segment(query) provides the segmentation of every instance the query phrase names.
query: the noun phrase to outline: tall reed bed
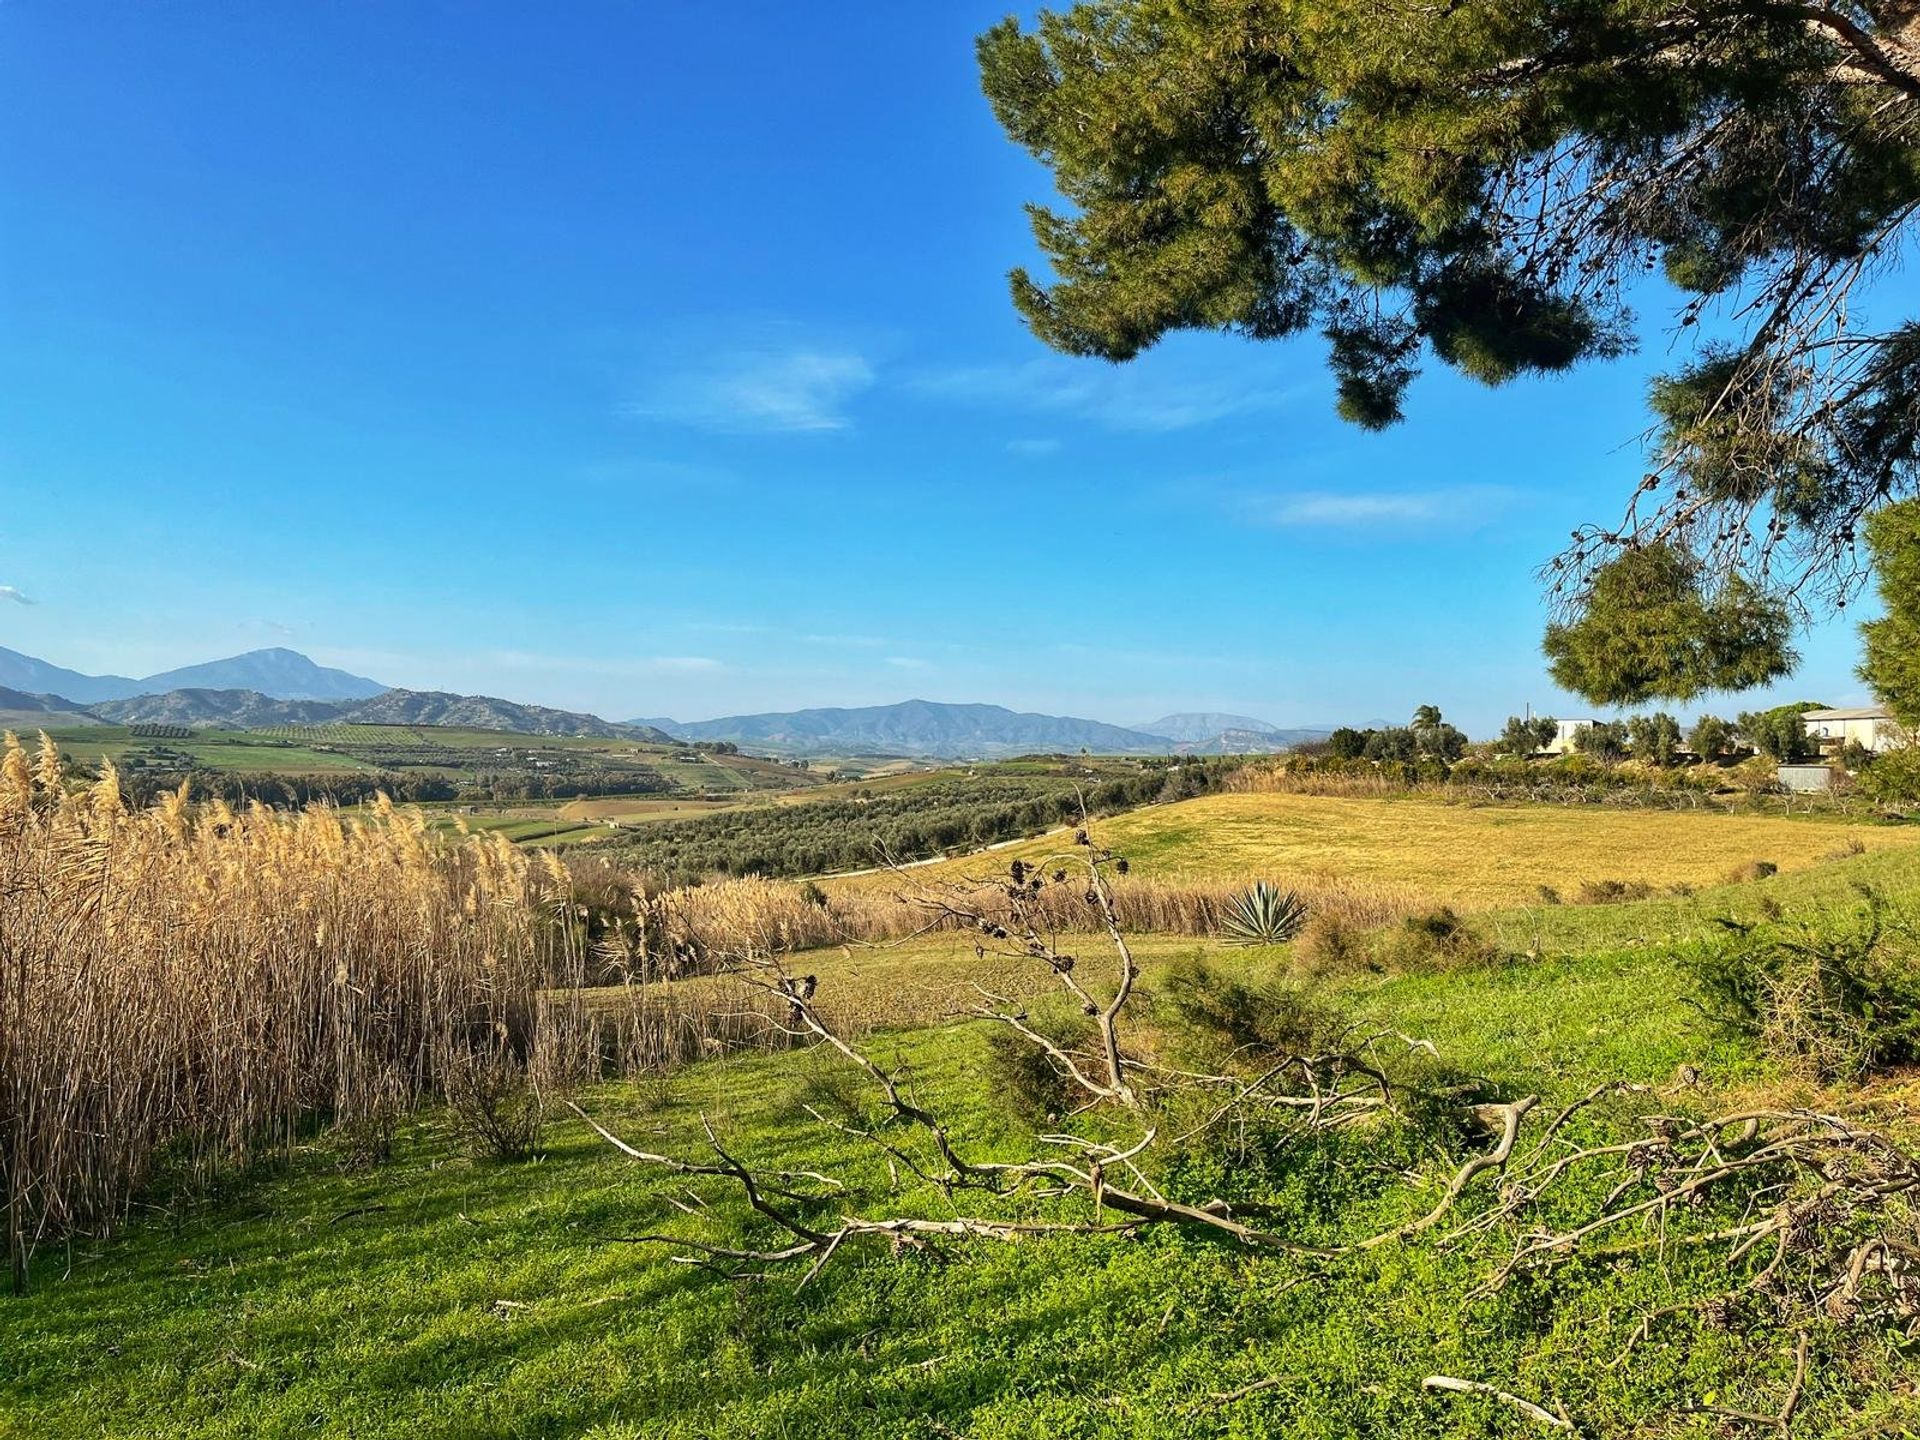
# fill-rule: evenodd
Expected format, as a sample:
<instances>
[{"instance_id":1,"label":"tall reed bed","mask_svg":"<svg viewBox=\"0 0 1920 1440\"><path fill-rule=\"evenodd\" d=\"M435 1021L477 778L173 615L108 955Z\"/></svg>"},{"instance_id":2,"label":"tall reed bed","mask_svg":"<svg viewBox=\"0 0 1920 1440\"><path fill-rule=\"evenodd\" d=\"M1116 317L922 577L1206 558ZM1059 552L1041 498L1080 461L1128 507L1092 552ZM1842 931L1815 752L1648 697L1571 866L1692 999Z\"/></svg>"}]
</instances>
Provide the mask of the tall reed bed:
<instances>
[{"instance_id":1,"label":"tall reed bed","mask_svg":"<svg viewBox=\"0 0 1920 1440\"><path fill-rule=\"evenodd\" d=\"M477 1063L559 1078L588 1051L575 991L582 958L577 928L559 911L569 897L565 869L494 838L437 846L382 797L374 822L345 825L331 810L190 809L183 790L148 811L128 812L111 768L88 790L68 791L55 748L43 735L36 760L9 734L0 753L0 1181L14 1286L23 1286L29 1255L48 1235L109 1229L163 1162L205 1171L286 1143L316 1123L339 1122L377 1153L401 1114Z\"/></svg>"},{"instance_id":2,"label":"tall reed bed","mask_svg":"<svg viewBox=\"0 0 1920 1440\"><path fill-rule=\"evenodd\" d=\"M1004 885L1004 878L990 878L984 873L972 881L923 881L909 868L885 882L873 877L829 892L790 882L745 877L633 897L628 922L615 921L595 954L612 964L599 977L644 980L708 972L738 955L792 952L848 942L882 943L959 924L939 911L942 900L964 909ZM1130 876L1110 881L1118 917L1125 930L1206 937L1220 935L1223 910L1243 886L1226 882L1166 882ZM1277 882L1298 893L1311 913L1329 915L1361 928L1391 923L1429 903L1411 890L1318 877L1276 877ZM1104 922L1072 886L1048 886L1038 904L1042 923L1062 932L1100 930Z\"/></svg>"}]
</instances>

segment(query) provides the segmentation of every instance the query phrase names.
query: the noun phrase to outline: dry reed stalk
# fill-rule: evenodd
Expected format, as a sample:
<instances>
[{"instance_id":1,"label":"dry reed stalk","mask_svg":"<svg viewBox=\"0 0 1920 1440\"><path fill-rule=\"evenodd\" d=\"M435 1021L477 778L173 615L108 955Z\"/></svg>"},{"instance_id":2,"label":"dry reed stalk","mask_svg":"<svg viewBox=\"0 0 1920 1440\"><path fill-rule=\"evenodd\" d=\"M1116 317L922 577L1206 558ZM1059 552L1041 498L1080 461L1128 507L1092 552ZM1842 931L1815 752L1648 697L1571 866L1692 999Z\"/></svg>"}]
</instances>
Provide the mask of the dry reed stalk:
<instances>
[{"instance_id":1,"label":"dry reed stalk","mask_svg":"<svg viewBox=\"0 0 1920 1440\"><path fill-rule=\"evenodd\" d=\"M34 762L10 733L0 754L0 1180L15 1288L37 1243L52 1235L110 1229L165 1157L203 1174L330 1121L390 1135L394 1116L436 1092L451 1057L503 1057L556 1083L579 1069L584 1026L576 996L580 956L563 867L546 855L535 859L497 838L431 844L419 816L399 813L382 797L375 822L348 826L325 807L290 815L255 806L238 813L220 803L193 812L183 789L149 811L128 813L111 766L90 789L68 790L55 746L43 735Z\"/></svg>"}]
</instances>

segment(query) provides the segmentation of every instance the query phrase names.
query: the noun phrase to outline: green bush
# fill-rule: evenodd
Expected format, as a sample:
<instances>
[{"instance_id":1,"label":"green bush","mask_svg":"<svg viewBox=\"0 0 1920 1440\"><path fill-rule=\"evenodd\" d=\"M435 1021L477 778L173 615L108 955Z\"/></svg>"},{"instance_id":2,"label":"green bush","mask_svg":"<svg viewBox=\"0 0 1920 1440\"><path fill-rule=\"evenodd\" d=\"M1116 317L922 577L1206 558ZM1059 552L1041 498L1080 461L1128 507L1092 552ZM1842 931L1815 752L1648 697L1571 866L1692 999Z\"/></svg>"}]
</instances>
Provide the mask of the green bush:
<instances>
[{"instance_id":1,"label":"green bush","mask_svg":"<svg viewBox=\"0 0 1920 1440\"><path fill-rule=\"evenodd\" d=\"M1258 983L1225 973L1197 960L1176 963L1155 990L1155 1016L1180 1035L1178 1048L1190 1062L1217 1068L1240 1056L1259 1068L1282 1055L1317 1055L1340 1047L1350 1027L1347 1018L1304 987L1279 983Z\"/></svg>"},{"instance_id":2,"label":"green bush","mask_svg":"<svg viewBox=\"0 0 1920 1440\"><path fill-rule=\"evenodd\" d=\"M997 1025L987 1036L987 1068L993 1091L1023 1120L1033 1124L1050 1123L1087 1103L1093 1097L1072 1079L1065 1069L1039 1046L1005 1026ZM1077 1055L1094 1042L1093 1025L1076 1017L1074 1023L1042 1026L1029 1015L1027 1023L1067 1053Z\"/></svg>"},{"instance_id":3,"label":"green bush","mask_svg":"<svg viewBox=\"0 0 1920 1440\"><path fill-rule=\"evenodd\" d=\"M1744 926L1727 920L1728 938L1688 956L1708 1014L1731 1029L1758 1042L1770 1056L1827 1080L1856 1079L1879 1068L1920 1060L1920 940L1911 913L1892 913L1879 897L1869 894L1856 912L1805 923Z\"/></svg>"},{"instance_id":4,"label":"green bush","mask_svg":"<svg viewBox=\"0 0 1920 1440\"><path fill-rule=\"evenodd\" d=\"M1920 804L1920 746L1909 746L1880 754L1857 775L1857 783L1861 792L1874 802L1885 805Z\"/></svg>"},{"instance_id":5,"label":"green bush","mask_svg":"<svg viewBox=\"0 0 1920 1440\"><path fill-rule=\"evenodd\" d=\"M1574 737L1574 745L1579 754L1605 764L1615 763L1625 758L1629 749L1630 739L1627 725L1620 722L1597 721L1577 731Z\"/></svg>"},{"instance_id":6,"label":"green bush","mask_svg":"<svg viewBox=\"0 0 1920 1440\"><path fill-rule=\"evenodd\" d=\"M1375 948L1375 960L1385 969L1402 972L1461 969L1496 963L1500 957L1498 950L1449 907L1442 906L1423 913L1406 917L1399 926L1385 932Z\"/></svg>"}]
</instances>

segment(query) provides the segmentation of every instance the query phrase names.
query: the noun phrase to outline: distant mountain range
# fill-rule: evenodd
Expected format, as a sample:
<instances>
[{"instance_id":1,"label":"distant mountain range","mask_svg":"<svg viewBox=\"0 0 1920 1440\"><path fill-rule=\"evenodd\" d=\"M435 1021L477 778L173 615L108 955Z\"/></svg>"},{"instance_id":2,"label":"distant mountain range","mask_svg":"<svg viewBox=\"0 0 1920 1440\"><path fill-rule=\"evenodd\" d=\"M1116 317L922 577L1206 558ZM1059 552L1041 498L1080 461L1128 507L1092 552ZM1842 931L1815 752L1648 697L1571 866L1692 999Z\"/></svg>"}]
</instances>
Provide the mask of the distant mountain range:
<instances>
[{"instance_id":1,"label":"distant mountain range","mask_svg":"<svg viewBox=\"0 0 1920 1440\"><path fill-rule=\"evenodd\" d=\"M594 715L516 703L493 697L389 689L368 700L331 701L285 700L244 689L219 690L194 688L97 704L87 708L94 717L116 724L161 724L208 728L248 728L285 725L361 724L460 727L530 734L618 738L660 744L675 744L675 738L653 728L608 722Z\"/></svg>"},{"instance_id":2,"label":"distant mountain range","mask_svg":"<svg viewBox=\"0 0 1920 1440\"><path fill-rule=\"evenodd\" d=\"M1262 735L1279 733L1277 727L1253 717L1215 712L1187 712L1165 716L1155 721L1131 725L1126 728L1180 742L1203 742L1229 731L1242 731Z\"/></svg>"},{"instance_id":3,"label":"distant mountain range","mask_svg":"<svg viewBox=\"0 0 1920 1440\"><path fill-rule=\"evenodd\" d=\"M0 647L0 687L31 694L52 695L85 705L181 690L244 690L283 700L356 700L373 698L390 688L376 681L318 664L298 652L283 648L270 648L135 679L121 676L84 674Z\"/></svg>"},{"instance_id":4,"label":"distant mountain range","mask_svg":"<svg viewBox=\"0 0 1920 1440\"><path fill-rule=\"evenodd\" d=\"M265 649L139 679L84 674L0 647L0 723L16 727L98 724L157 724L230 729L339 723L455 726L544 735L574 735L673 744L676 739L652 727L622 725L591 715L489 697L394 689L364 677L320 665L298 652L281 648Z\"/></svg>"},{"instance_id":5,"label":"distant mountain range","mask_svg":"<svg viewBox=\"0 0 1920 1440\"><path fill-rule=\"evenodd\" d=\"M924 759L992 758L1025 753L1214 754L1275 752L1325 735L1331 727L1284 729L1250 716L1209 712L1177 713L1134 727L992 706L911 700L891 705L738 715L686 724L657 716L618 724L593 715L481 696L390 688L368 678L324 666L289 648L265 649L139 678L81 673L0 647L0 723L20 727L111 723L242 729L281 725L376 724L459 726L531 734L623 738L652 743L730 741L747 749L787 755L884 754Z\"/></svg>"},{"instance_id":6,"label":"distant mountain range","mask_svg":"<svg viewBox=\"0 0 1920 1440\"><path fill-rule=\"evenodd\" d=\"M849 708L824 708L735 716L685 724L661 717L638 722L687 740L725 740L750 748L793 754L879 753L925 758L963 758L1087 750L1104 754L1235 753L1278 750L1326 731L1284 731L1248 717L1187 715L1166 717L1178 723L1179 735L1156 729L1117 726L1094 720L1013 711L1001 706L912 700L892 705ZM1206 721L1236 722L1208 727Z\"/></svg>"}]
</instances>

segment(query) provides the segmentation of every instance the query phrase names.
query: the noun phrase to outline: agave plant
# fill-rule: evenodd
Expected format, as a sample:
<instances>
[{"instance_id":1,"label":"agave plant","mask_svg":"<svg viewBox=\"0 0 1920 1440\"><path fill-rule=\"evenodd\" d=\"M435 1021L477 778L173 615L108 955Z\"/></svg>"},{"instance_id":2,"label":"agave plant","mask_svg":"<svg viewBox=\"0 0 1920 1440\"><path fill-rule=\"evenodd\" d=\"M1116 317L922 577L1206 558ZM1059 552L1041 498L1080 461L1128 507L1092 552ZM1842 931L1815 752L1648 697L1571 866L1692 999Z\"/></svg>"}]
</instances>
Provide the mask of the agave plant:
<instances>
[{"instance_id":1,"label":"agave plant","mask_svg":"<svg viewBox=\"0 0 1920 1440\"><path fill-rule=\"evenodd\" d=\"M1290 939L1297 933L1307 918L1307 906L1296 892L1281 889L1268 881L1259 881L1246 890L1235 895L1225 904L1221 920L1222 936L1230 943L1241 945L1275 944Z\"/></svg>"}]
</instances>

